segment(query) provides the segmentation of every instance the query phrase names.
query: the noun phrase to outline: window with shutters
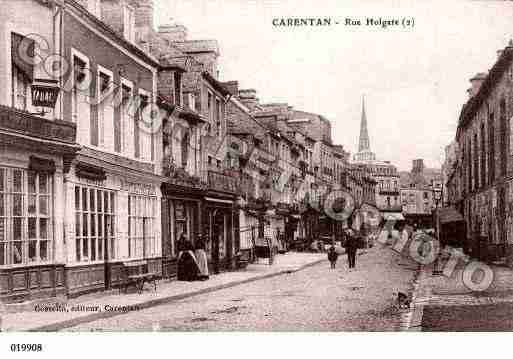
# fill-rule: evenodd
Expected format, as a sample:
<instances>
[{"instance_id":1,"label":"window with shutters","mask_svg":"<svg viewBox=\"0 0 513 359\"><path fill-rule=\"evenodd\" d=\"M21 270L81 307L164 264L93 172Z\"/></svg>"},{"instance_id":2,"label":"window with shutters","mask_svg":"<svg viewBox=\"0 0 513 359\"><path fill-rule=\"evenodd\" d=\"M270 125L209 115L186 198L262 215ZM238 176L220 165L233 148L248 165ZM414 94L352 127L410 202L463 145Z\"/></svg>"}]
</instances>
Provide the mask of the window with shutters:
<instances>
[{"instance_id":1,"label":"window with shutters","mask_svg":"<svg viewBox=\"0 0 513 359\"><path fill-rule=\"evenodd\" d=\"M52 175L42 172L38 172L15 168L0 168L0 266L9 265L17 265L37 263L45 263L51 261L52 237L53 239L52 224Z\"/></svg>"}]
</instances>

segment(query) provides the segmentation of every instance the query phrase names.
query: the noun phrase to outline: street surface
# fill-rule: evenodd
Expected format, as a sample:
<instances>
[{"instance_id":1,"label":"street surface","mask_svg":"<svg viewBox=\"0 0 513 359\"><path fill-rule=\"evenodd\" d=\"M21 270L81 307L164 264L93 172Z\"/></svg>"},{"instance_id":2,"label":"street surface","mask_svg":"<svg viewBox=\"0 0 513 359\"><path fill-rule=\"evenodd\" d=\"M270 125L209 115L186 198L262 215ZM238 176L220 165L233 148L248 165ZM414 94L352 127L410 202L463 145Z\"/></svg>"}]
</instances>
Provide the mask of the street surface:
<instances>
[{"instance_id":1,"label":"street surface","mask_svg":"<svg viewBox=\"0 0 513 359\"><path fill-rule=\"evenodd\" d=\"M185 299L171 303L92 322L67 329L67 331L124 331L150 330L171 331L230 331L234 330L245 331L391 331L399 329L400 311L396 304L396 291L408 292L412 278L417 266L406 258L394 252L390 248L379 245L358 256L356 270L348 271L346 255L340 255L336 270L331 270L327 261L292 274L287 274Z\"/></svg>"}]
</instances>

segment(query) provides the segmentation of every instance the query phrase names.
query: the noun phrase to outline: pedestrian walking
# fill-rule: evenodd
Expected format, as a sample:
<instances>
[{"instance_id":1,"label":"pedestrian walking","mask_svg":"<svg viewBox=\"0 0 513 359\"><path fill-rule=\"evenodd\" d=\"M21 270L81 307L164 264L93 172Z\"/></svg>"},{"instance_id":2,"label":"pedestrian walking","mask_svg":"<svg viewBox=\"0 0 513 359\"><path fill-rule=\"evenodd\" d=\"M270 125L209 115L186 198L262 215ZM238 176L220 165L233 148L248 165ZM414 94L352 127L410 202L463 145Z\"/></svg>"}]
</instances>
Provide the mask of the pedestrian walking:
<instances>
[{"instance_id":1,"label":"pedestrian walking","mask_svg":"<svg viewBox=\"0 0 513 359\"><path fill-rule=\"evenodd\" d=\"M336 263L338 258L338 254L334 245L333 246L332 244L328 250L328 260L329 260L331 265L331 269L335 269L336 267Z\"/></svg>"},{"instance_id":2,"label":"pedestrian walking","mask_svg":"<svg viewBox=\"0 0 513 359\"><path fill-rule=\"evenodd\" d=\"M346 237L345 246L348 259L348 264L350 269L351 269L355 268L356 263L356 259L358 244L358 239L354 230L349 227L346 231Z\"/></svg>"}]
</instances>

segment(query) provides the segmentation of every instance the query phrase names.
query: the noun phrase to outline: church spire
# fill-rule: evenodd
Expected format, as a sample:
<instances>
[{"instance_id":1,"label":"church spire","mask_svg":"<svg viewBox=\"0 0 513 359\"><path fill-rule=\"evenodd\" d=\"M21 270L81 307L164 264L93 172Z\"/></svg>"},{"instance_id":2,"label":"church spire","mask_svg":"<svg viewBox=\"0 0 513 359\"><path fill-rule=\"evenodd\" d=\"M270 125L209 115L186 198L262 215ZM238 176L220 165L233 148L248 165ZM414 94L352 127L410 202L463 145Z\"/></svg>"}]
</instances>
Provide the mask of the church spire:
<instances>
[{"instance_id":1,"label":"church spire","mask_svg":"<svg viewBox=\"0 0 513 359\"><path fill-rule=\"evenodd\" d=\"M358 152L369 151L370 151L370 143L367 126L367 121L365 109L365 98L363 94L362 99L362 111L360 129L359 141Z\"/></svg>"}]
</instances>

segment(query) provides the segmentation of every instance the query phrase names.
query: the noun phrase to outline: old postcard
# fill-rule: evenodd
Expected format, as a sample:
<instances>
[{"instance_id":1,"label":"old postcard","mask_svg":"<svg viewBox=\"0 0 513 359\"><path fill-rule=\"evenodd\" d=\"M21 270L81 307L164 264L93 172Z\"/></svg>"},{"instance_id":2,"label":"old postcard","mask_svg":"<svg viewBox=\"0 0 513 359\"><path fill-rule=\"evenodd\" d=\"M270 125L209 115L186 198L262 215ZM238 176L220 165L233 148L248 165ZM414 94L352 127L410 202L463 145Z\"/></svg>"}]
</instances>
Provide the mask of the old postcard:
<instances>
[{"instance_id":1,"label":"old postcard","mask_svg":"<svg viewBox=\"0 0 513 359\"><path fill-rule=\"evenodd\" d=\"M25 332L285 332L424 332L513 331L513 3L500 1L425 2L421 1L237 0L0 0L0 331L6 334ZM9 354L44 351L43 343L9 340Z\"/></svg>"}]
</instances>

